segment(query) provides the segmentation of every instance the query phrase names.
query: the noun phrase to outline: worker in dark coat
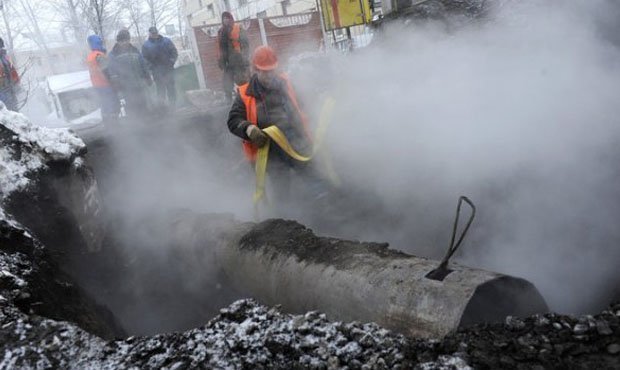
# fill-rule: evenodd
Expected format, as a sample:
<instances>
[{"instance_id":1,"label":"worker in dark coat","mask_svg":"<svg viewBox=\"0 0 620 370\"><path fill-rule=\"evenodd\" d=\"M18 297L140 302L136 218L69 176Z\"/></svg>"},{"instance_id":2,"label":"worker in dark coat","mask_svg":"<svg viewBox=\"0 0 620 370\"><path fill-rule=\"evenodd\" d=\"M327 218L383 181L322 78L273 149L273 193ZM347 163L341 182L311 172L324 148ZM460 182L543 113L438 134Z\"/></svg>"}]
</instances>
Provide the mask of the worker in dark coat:
<instances>
[{"instance_id":1,"label":"worker in dark coat","mask_svg":"<svg viewBox=\"0 0 620 370\"><path fill-rule=\"evenodd\" d=\"M302 155L310 155L312 151L312 143L309 132L307 119L299 104L294 89L286 76L277 72L278 61L275 53L269 46L261 46L255 50L252 61L255 72L247 83L240 86L230 111L227 124L230 131L243 140L243 148L247 161L256 162L258 149L264 146L269 139L262 130L273 125L277 126L284 134L295 150ZM269 156L267 172L279 197L285 200L292 195L291 182L294 178L301 178L306 198L315 199L327 195L327 186L314 169L312 162L301 162L292 158L276 144L272 143L269 148Z\"/></svg>"},{"instance_id":2,"label":"worker in dark coat","mask_svg":"<svg viewBox=\"0 0 620 370\"><path fill-rule=\"evenodd\" d=\"M148 64L157 88L157 91L160 102L166 104L166 96L169 105L174 108L177 100L174 73L174 65L178 57L178 52L173 42L168 38L160 35L156 27L151 27L149 30L149 37L142 47L142 53Z\"/></svg>"},{"instance_id":3,"label":"worker in dark coat","mask_svg":"<svg viewBox=\"0 0 620 370\"><path fill-rule=\"evenodd\" d=\"M224 72L223 81L223 87L227 100L231 102L234 92L234 84L239 86L247 82L249 75L249 45L246 33L239 23L235 23L233 16L230 12L222 12L222 26L218 32L218 41L219 51L218 66Z\"/></svg>"},{"instance_id":4,"label":"worker in dark coat","mask_svg":"<svg viewBox=\"0 0 620 370\"><path fill-rule=\"evenodd\" d=\"M125 101L125 111L128 117L143 117L148 110L147 95L147 86L152 84L146 63L139 50L131 44L130 35L127 30L122 30L117 34L116 41L117 41L110 53L110 60L108 71L112 85L120 94Z\"/></svg>"},{"instance_id":5,"label":"worker in dark coat","mask_svg":"<svg viewBox=\"0 0 620 370\"><path fill-rule=\"evenodd\" d=\"M17 90L19 87L20 78L18 73L12 62L8 56L5 48L3 39L0 38L0 93L0 99L5 105L7 109L14 111L18 110Z\"/></svg>"}]
</instances>

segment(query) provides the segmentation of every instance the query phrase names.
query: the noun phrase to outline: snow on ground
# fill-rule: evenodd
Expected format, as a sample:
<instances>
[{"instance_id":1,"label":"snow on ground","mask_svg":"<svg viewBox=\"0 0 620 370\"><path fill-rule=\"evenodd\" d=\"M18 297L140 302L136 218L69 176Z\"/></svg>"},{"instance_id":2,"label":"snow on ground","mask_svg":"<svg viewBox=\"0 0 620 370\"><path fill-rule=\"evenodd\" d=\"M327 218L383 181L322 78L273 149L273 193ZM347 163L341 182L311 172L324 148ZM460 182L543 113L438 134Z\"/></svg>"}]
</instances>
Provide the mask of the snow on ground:
<instances>
[{"instance_id":1,"label":"snow on ground","mask_svg":"<svg viewBox=\"0 0 620 370\"><path fill-rule=\"evenodd\" d=\"M147 337L132 337L107 343L67 323L29 316L13 311L8 313L14 316L12 326L0 330L8 338L3 359L0 357L0 367L45 368L49 365L72 369L99 368L138 368L161 369L201 368L208 369L289 369L293 368L314 369L405 369L405 355L406 339L372 324L329 322L324 315L317 312L310 312L303 315L291 315L263 306L252 300L240 300L221 310L221 314L202 327L180 333L170 333ZM0 324L8 325L8 321L0 319ZM453 364L465 364L454 359Z\"/></svg>"},{"instance_id":2,"label":"snow on ground","mask_svg":"<svg viewBox=\"0 0 620 370\"><path fill-rule=\"evenodd\" d=\"M0 199L17 190L23 189L29 184L29 180L26 175L30 172L41 168L44 164L40 157L31 153L22 153L20 160L14 160L15 154L12 149L3 146L0 150Z\"/></svg>"},{"instance_id":3,"label":"snow on ground","mask_svg":"<svg viewBox=\"0 0 620 370\"><path fill-rule=\"evenodd\" d=\"M29 119L22 114L7 110L4 104L0 103L0 124L14 134L11 138L4 138L3 141L10 140L10 142L3 142L0 151L0 201L13 192L24 189L30 182L28 175L39 169L43 169L49 160L69 160L86 148L83 141L67 129L53 129L37 126L31 123ZM23 144L17 151L11 144L16 142ZM3 217L4 213L0 212L0 217Z\"/></svg>"},{"instance_id":4,"label":"snow on ground","mask_svg":"<svg viewBox=\"0 0 620 370\"><path fill-rule=\"evenodd\" d=\"M66 129L53 129L42 127L32 124L28 118L22 114L7 110L5 106L1 103L0 108L0 124L4 126L15 133L18 141L41 149L50 160L59 160L68 159L85 148L85 143L78 137Z\"/></svg>"}]
</instances>

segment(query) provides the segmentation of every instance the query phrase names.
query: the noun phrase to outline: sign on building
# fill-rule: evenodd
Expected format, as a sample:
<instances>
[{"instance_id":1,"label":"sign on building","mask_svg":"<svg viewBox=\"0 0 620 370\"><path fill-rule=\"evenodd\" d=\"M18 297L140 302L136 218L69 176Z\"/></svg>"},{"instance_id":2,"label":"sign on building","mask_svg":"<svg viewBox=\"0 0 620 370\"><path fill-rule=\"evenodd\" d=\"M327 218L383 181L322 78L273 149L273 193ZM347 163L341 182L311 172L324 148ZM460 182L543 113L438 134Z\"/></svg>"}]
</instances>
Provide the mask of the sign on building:
<instances>
[{"instance_id":1,"label":"sign on building","mask_svg":"<svg viewBox=\"0 0 620 370\"><path fill-rule=\"evenodd\" d=\"M321 0L321 7L324 24L326 30L332 30L370 23L372 17L369 0Z\"/></svg>"}]
</instances>

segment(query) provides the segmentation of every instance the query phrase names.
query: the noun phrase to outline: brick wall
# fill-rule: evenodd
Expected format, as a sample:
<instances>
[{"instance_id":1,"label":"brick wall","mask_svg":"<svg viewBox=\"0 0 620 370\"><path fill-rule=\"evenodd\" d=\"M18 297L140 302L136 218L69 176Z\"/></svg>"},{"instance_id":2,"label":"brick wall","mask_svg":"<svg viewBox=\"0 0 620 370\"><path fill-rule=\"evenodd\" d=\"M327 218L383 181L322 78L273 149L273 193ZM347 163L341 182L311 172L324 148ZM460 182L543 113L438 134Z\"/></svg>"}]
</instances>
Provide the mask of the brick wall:
<instances>
[{"instance_id":1,"label":"brick wall","mask_svg":"<svg viewBox=\"0 0 620 370\"><path fill-rule=\"evenodd\" d=\"M299 53L319 50L322 40L322 34L320 20L318 12L291 15L267 18L263 19L267 42L278 54L281 66L285 69L289 58ZM211 26L195 27L194 30L204 73L206 80L207 89L221 90L222 73L217 64L218 55L217 32L220 26ZM259 22L258 18L239 22L247 34L251 51L262 44Z\"/></svg>"}]
</instances>

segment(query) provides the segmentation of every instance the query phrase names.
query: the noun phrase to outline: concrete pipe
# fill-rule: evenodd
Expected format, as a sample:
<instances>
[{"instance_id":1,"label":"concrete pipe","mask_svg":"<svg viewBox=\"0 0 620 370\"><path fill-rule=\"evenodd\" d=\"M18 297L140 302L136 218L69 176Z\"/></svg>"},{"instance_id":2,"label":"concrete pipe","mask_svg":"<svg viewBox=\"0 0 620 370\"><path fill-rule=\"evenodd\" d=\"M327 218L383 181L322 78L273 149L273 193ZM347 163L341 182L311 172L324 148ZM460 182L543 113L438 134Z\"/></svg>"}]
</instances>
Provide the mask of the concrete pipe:
<instances>
[{"instance_id":1,"label":"concrete pipe","mask_svg":"<svg viewBox=\"0 0 620 370\"><path fill-rule=\"evenodd\" d=\"M409 255L388 249L387 244L363 243L316 236L312 231L293 221L270 220L257 224L249 223L241 224L228 220L214 225L213 219L202 218L202 222L183 228L194 230L192 237L202 256L200 263L211 263L225 274L230 284L239 291L268 305L280 304L286 312L297 313L318 310L327 314L332 320L374 322L387 328L415 337L441 337L461 327L481 322L499 322L509 315L524 316L547 311L546 303L534 286L526 280L450 263L450 273L441 281L429 279L425 276L438 266L439 262ZM196 230L200 230L200 236L196 236Z\"/></svg>"}]
</instances>

